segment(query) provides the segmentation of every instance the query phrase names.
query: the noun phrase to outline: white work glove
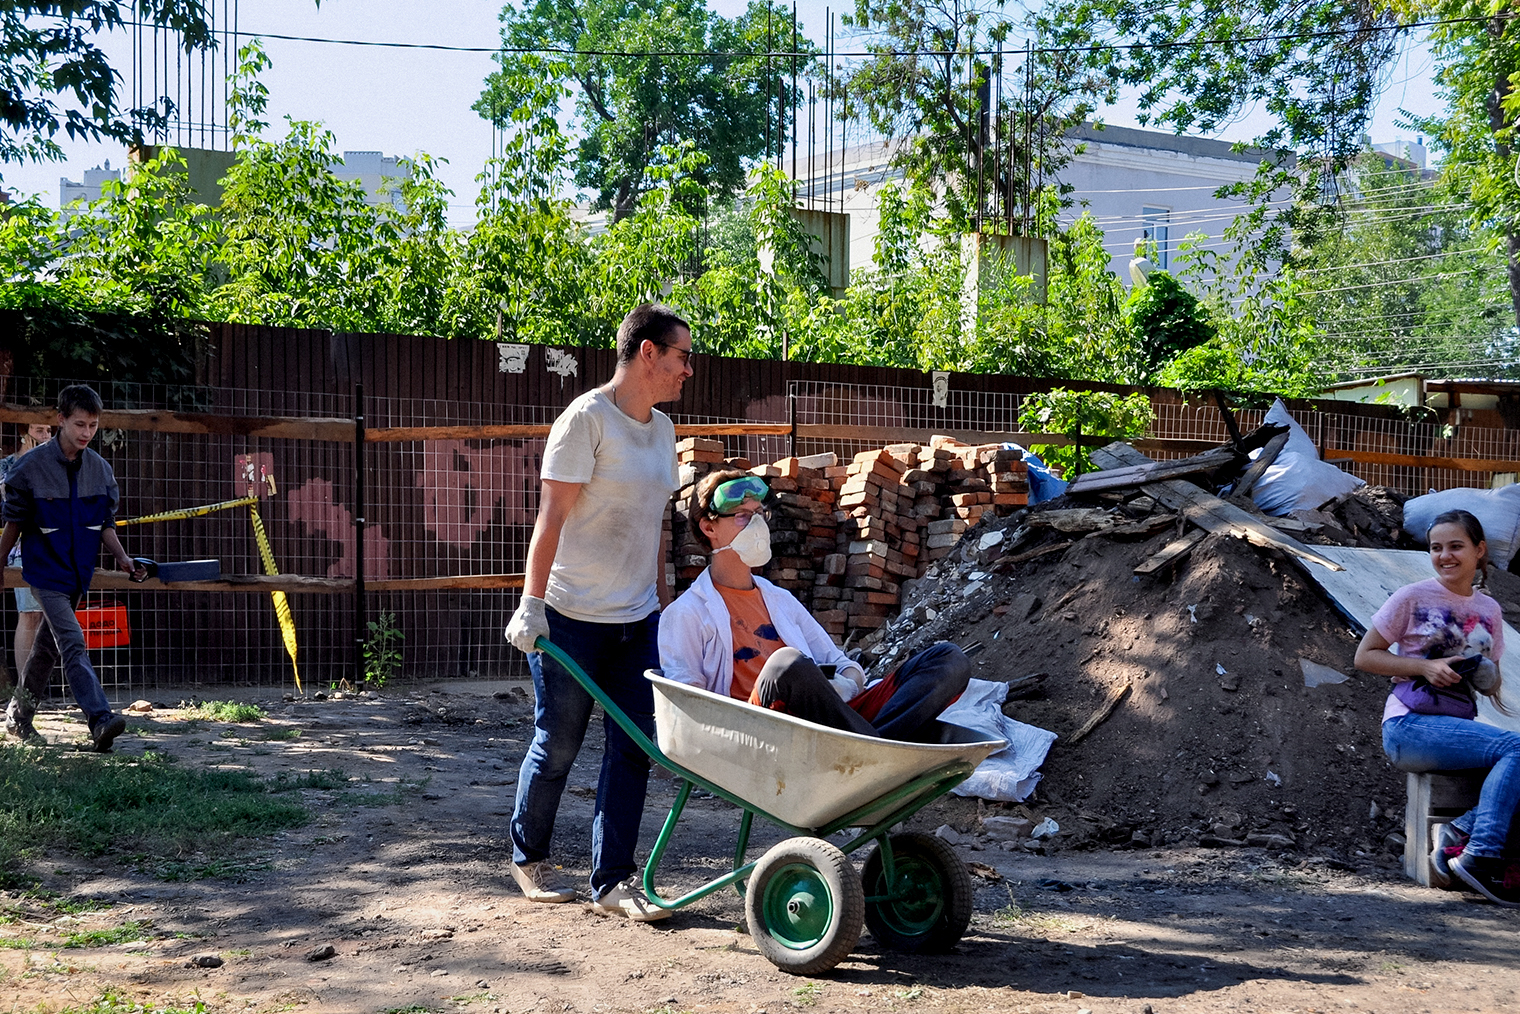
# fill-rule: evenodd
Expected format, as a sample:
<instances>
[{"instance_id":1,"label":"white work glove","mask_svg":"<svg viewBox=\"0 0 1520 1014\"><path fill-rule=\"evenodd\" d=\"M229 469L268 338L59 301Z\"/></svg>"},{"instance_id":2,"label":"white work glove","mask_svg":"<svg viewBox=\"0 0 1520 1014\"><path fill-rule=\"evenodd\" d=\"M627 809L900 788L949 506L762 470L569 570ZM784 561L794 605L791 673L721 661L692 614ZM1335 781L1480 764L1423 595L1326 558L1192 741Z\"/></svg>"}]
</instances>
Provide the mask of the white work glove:
<instances>
[{"instance_id":1,"label":"white work glove","mask_svg":"<svg viewBox=\"0 0 1520 1014\"><path fill-rule=\"evenodd\" d=\"M544 598L524 595L505 630L505 637L513 646L526 653L530 653L539 650L534 644L539 637L548 638L550 633L545 611L546 607Z\"/></svg>"},{"instance_id":2,"label":"white work glove","mask_svg":"<svg viewBox=\"0 0 1520 1014\"><path fill-rule=\"evenodd\" d=\"M836 675L829 680L830 684L843 701L848 703L861 693L862 687L850 674L859 670L849 669L844 673Z\"/></svg>"}]
</instances>

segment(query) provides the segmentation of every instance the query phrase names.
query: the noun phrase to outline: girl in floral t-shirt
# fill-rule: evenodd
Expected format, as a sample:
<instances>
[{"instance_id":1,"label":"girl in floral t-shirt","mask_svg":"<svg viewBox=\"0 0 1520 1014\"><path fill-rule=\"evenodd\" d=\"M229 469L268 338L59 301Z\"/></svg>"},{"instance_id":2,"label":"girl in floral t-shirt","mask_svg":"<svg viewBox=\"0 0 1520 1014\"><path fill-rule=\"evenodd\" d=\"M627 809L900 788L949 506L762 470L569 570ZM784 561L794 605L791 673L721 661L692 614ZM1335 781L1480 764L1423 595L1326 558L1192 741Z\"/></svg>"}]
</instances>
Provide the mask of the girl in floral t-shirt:
<instances>
[{"instance_id":1,"label":"girl in floral t-shirt","mask_svg":"<svg viewBox=\"0 0 1520 1014\"><path fill-rule=\"evenodd\" d=\"M1501 712L1499 663L1504 649L1504 622L1499 604L1473 584L1480 569L1487 570L1486 544L1481 523L1468 511L1452 511L1437 516L1427 533L1430 559L1437 577L1400 588L1377 612L1357 649L1355 665L1364 671L1392 677L1395 683L1421 679L1436 688L1455 687L1464 680L1451 663L1480 658L1467 684L1490 697ZM1511 823L1520 804L1520 735L1468 718L1416 712L1391 693L1383 711L1383 748L1397 769L1416 772L1488 768L1477 807L1447 825L1438 825L1432 860L1433 881L1444 887L1455 877L1495 903L1520 908L1520 872L1504 854Z\"/></svg>"}]
</instances>

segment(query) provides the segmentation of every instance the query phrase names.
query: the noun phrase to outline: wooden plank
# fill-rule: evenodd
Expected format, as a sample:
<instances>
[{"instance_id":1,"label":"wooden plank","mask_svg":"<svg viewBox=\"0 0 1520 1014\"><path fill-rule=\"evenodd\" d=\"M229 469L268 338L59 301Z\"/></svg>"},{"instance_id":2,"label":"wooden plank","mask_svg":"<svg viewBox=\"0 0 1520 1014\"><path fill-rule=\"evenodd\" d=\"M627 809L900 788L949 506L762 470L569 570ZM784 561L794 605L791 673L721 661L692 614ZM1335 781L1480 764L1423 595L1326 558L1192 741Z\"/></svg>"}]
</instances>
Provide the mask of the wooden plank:
<instances>
[{"instance_id":1,"label":"wooden plank","mask_svg":"<svg viewBox=\"0 0 1520 1014\"><path fill-rule=\"evenodd\" d=\"M1188 475L1214 471L1237 460L1237 453L1231 448L1216 448L1182 460L1164 461L1087 473L1068 484L1067 493L1075 494L1136 487L1150 481L1182 477Z\"/></svg>"},{"instance_id":2,"label":"wooden plank","mask_svg":"<svg viewBox=\"0 0 1520 1014\"><path fill-rule=\"evenodd\" d=\"M1075 441L1065 434L1045 434L1004 431L980 431L933 428L833 425L809 424L797 426L797 439L846 440L881 445L912 442L927 443L930 436L939 435L948 436L971 445L1013 442L1026 447L1035 444L1066 446L1078 442L1083 446L1099 447L1109 442L1109 438L1085 437Z\"/></svg>"},{"instance_id":3,"label":"wooden plank","mask_svg":"<svg viewBox=\"0 0 1520 1014\"><path fill-rule=\"evenodd\" d=\"M1168 507L1181 511L1188 520L1200 527L1245 539L1255 545L1275 548L1294 556L1334 570L1343 569L1336 562L1272 528L1260 519L1186 482L1179 480L1165 480L1142 486L1144 491ZM1105 469L1144 463L1148 459L1124 443L1115 443L1091 452L1094 462Z\"/></svg>"},{"instance_id":4,"label":"wooden plank","mask_svg":"<svg viewBox=\"0 0 1520 1014\"><path fill-rule=\"evenodd\" d=\"M552 427L547 424L510 424L502 425L416 426L366 428L366 443L388 443L431 440L492 439L522 439L547 437ZM783 423L771 424L682 424L675 426L676 437L695 436L756 435L786 435L790 433L790 425ZM350 436L353 427L349 424Z\"/></svg>"},{"instance_id":5,"label":"wooden plank","mask_svg":"<svg viewBox=\"0 0 1520 1014\"><path fill-rule=\"evenodd\" d=\"M352 594L355 582L349 578L323 578L294 575L226 575L215 581L185 582L165 582L152 578L139 584L131 582L126 573L121 571L97 569L92 582L92 591L162 592L167 591L264 593L280 590L289 593ZM366 590L376 592L473 590L521 588L524 580L523 574L479 574L420 578L366 580ZM25 586L21 567L6 567L2 586L7 589Z\"/></svg>"},{"instance_id":6,"label":"wooden plank","mask_svg":"<svg viewBox=\"0 0 1520 1014\"><path fill-rule=\"evenodd\" d=\"M1148 575L1187 556L1192 550L1208 533L1202 529L1195 529L1185 535L1170 542L1159 551L1148 558L1135 568L1133 572L1138 575Z\"/></svg>"},{"instance_id":7,"label":"wooden plank","mask_svg":"<svg viewBox=\"0 0 1520 1014\"><path fill-rule=\"evenodd\" d=\"M1078 730L1067 737L1063 745L1070 746L1077 744L1110 716L1120 703L1129 695L1133 688L1133 680L1128 680L1104 701Z\"/></svg>"},{"instance_id":8,"label":"wooden plank","mask_svg":"<svg viewBox=\"0 0 1520 1014\"><path fill-rule=\"evenodd\" d=\"M1520 472L1520 461L1487 460L1462 457L1423 456L1327 448L1322 451L1323 458L1328 461L1348 461L1356 463L1398 466L1440 468L1481 473Z\"/></svg>"},{"instance_id":9,"label":"wooden plank","mask_svg":"<svg viewBox=\"0 0 1520 1014\"><path fill-rule=\"evenodd\" d=\"M100 421L103 428L148 432L206 434L290 439L339 441L352 438L352 422L340 419L322 418L235 416L205 413L180 413L158 410L107 410L101 414ZM0 405L0 422L54 422L56 414L52 409L36 409L10 404Z\"/></svg>"},{"instance_id":10,"label":"wooden plank","mask_svg":"<svg viewBox=\"0 0 1520 1014\"><path fill-rule=\"evenodd\" d=\"M1264 473L1287 445L1291 432L1285 431L1270 440L1236 483L1232 492L1232 497L1246 498Z\"/></svg>"}]
</instances>

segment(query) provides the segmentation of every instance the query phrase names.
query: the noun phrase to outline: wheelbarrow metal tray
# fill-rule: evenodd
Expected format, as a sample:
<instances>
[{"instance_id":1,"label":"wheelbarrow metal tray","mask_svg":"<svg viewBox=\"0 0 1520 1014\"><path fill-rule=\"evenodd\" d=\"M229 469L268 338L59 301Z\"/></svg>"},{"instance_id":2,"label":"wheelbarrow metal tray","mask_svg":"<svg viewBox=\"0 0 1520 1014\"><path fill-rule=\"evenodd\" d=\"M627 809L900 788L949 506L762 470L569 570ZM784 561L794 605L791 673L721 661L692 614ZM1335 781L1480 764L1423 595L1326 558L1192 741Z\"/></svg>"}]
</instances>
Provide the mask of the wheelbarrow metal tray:
<instances>
[{"instance_id":1,"label":"wheelbarrow metal tray","mask_svg":"<svg viewBox=\"0 0 1520 1014\"><path fill-rule=\"evenodd\" d=\"M820 828L878 799L923 774L962 760L973 766L1007 744L957 726L940 723L941 743L925 744L887 740L828 728L670 680L652 671L647 674L655 690L655 717L658 745L664 756L751 804L758 810L795 827ZM856 823L869 824L873 813L862 814Z\"/></svg>"}]
</instances>

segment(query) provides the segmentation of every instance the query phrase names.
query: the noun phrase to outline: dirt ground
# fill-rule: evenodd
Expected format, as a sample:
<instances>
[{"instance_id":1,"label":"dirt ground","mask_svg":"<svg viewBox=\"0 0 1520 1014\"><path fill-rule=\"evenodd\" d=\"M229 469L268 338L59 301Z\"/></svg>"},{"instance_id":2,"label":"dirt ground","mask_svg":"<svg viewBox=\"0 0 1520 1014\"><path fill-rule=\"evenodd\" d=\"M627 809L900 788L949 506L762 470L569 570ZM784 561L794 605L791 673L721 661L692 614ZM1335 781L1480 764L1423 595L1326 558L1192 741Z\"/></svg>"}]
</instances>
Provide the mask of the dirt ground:
<instances>
[{"instance_id":1,"label":"dirt ground","mask_svg":"<svg viewBox=\"0 0 1520 1014\"><path fill-rule=\"evenodd\" d=\"M1385 848L1326 850L1306 831L1291 849L1109 846L1090 835L1058 836L1043 856L970 834L958 851L981 868L971 929L953 955L909 956L883 951L866 935L850 959L826 976L799 980L765 963L742 928L742 903L733 891L720 893L653 926L600 917L580 903L552 906L524 902L507 876L507 824L519 765L531 730L531 706L523 689L475 685L321 702L261 700L270 717L251 725L186 724L168 707L136 719L117 747L124 755L161 749L182 763L241 766L266 774L337 769L372 786L400 787L395 803L366 807L341 790L302 790L314 819L298 830L258 841L222 877L169 882L112 862L53 856L34 870L49 890L114 906L79 915L40 914L24 929L39 942L33 950L0 949L0 1010L27 1011L83 1007L108 990L152 1006L204 1004L207 1011L765 1012L807 1008L824 1011L1182 1012L1421 1012L1514 1010L1520 1002L1514 940L1520 914L1412 884ZM727 867L736 812L717 800L699 799L689 807L661 879L670 890L688 889ZM557 861L584 885L600 735L594 730L571 778L556 836ZM150 940L92 949L53 950L47 937L130 922L148 924ZM915 828L977 828L978 803L947 798L914 818ZM642 843L652 843L675 792L673 781L653 778ZM57 709L40 715L39 730L56 743L81 738L82 726ZM1034 817L1069 814L1069 805L1037 801L1027 808ZM333 957L309 961L312 951L331 946ZM198 967L199 955L221 959L219 967ZM760 834L757 850L780 837Z\"/></svg>"}]
</instances>

